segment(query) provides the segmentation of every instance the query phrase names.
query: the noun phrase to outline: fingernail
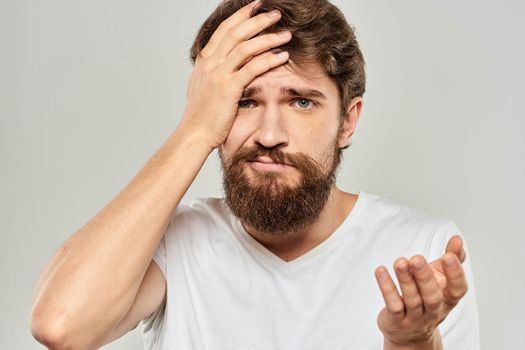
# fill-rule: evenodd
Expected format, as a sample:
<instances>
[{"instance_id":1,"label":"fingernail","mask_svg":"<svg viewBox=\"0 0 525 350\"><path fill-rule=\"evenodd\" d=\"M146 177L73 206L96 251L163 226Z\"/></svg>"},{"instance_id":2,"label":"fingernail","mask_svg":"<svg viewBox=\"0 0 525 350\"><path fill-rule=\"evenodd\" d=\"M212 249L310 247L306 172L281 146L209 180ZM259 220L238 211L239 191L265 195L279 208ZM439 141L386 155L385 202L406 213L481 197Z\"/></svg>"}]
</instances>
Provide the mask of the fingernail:
<instances>
[{"instance_id":1,"label":"fingernail","mask_svg":"<svg viewBox=\"0 0 525 350\"><path fill-rule=\"evenodd\" d=\"M278 59L279 58L283 58L283 59L288 57L288 52L284 51L283 51L277 54Z\"/></svg>"},{"instance_id":2,"label":"fingernail","mask_svg":"<svg viewBox=\"0 0 525 350\"><path fill-rule=\"evenodd\" d=\"M398 267L399 271L404 273L408 271L408 267L407 265L403 263L404 264L400 264Z\"/></svg>"},{"instance_id":3,"label":"fingernail","mask_svg":"<svg viewBox=\"0 0 525 350\"><path fill-rule=\"evenodd\" d=\"M455 260L453 256L446 256L444 259L447 267L452 267L456 266L456 258Z\"/></svg>"},{"instance_id":4,"label":"fingernail","mask_svg":"<svg viewBox=\"0 0 525 350\"><path fill-rule=\"evenodd\" d=\"M378 276L381 281L386 282L388 279L388 274L386 270L382 268L378 270Z\"/></svg>"},{"instance_id":5,"label":"fingernail","mask_svg":"<svg viewBox=\"0 0 525 350\"><path fill-rule=\"evenodd\" d=\"M280 11L278 10L274 10L270 12L267 12L267 15L271 18L275 18L280 16Z\"/></svg>"},{"instance_id":6,"label":"fingernail","mask_svg":"<svg viewBox=\"0 0 525 350\"><path fill-rule=\"evenodd\" d=\"M423 260L421 259L416 259L413 263L414 268L418 271L419 271L423 270L424 266L425 265Z\"/></svg>"},{"instance_id":7,"label":"fingernail","mask_svg":"<svg viewBox=\"0 0 525 350\"><path fill-rule=\"evenodd\" d=\"M252 7L253 8L254 8L262 1L260 0L257 0L253 1L251 5Z\"/></svg>"},{"instance_id":8,"label":"fingernail","mask_svg":"<svg viewBox=\"0 0 525 350\"><path fill-rule=\"evenodd\" d=\"M282 32L278 32L277 34L282 37L285 38L285 37L289 37L291 33L290 31L280 31Z\"/></svg>"}]
</instances>

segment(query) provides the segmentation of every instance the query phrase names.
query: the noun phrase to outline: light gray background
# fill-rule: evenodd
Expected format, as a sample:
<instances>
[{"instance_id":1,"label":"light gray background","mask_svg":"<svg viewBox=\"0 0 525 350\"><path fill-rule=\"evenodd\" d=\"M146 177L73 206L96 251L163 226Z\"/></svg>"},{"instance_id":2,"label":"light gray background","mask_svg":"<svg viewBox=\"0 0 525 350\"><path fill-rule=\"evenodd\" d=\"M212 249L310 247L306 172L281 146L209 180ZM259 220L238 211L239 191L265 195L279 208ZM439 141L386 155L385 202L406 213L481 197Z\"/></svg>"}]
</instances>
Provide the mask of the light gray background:
<instances>
[{"instance_id":1,"label":"light gray background","mask_svg":"<svg viewBox=\"0 0 525 350\"><path fill-rule=\"evenodd\" d=\"M170 1L78 0L0 0L0 158L1 310L0 349L42 349L31 336L28 326L31 293L39 273L57 247L108 203L133 177L177 125L183 111L186 81L191 71L187 53L197 29L217 4L217 0L183 2ZM339 1L334 1L354 24L367 62L368 83L363 113L351 148L347 150L339 183L344 190L355 192L362 189L455 221L466 237L471 253L479 305L483 349L525 349L523 250L525 246L523 227L525 163L524 42L523 2L517 1ZM185 204L195 196L221 196L221 189L217 155L212 155L184 199ZM142 349L140 327L103 349Z\"/></svg>"}]
</instances>

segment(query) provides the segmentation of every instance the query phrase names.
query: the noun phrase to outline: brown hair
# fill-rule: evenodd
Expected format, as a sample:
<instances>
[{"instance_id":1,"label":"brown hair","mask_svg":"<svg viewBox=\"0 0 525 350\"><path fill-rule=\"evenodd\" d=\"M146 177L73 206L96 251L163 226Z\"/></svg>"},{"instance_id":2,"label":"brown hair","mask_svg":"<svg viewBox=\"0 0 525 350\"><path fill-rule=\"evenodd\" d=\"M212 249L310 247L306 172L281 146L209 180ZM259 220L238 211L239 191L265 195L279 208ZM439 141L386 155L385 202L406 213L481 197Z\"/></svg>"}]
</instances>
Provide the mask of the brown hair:
<instances>
[{"instance_id":1,"label":"brown hair","mask_svg":"<svg viewBox=\"0 0 525 350\"><path fill-rule=\"evenodd\" d=\"M299 64L311 61L320 63L328 77L336 83L340 96L340 114L344 116L352 98L363 95L365 91L365 78L364 59L355 36L353 28L346 20L341 11L327 0L261 0L261 4L251 13L254 15L274 9L280 10L282 17L277 23L258 34L259 35L276 32L283 30L289 30L292 34L291 41L279 47L277 51L284 50L289 52L291 60ZM199 30L191 49L190 55L193 65L196 58L221 23L243 6L248 4L253 0L224 0L215 10L203 24Z\"/></svg>"}]
</instances>

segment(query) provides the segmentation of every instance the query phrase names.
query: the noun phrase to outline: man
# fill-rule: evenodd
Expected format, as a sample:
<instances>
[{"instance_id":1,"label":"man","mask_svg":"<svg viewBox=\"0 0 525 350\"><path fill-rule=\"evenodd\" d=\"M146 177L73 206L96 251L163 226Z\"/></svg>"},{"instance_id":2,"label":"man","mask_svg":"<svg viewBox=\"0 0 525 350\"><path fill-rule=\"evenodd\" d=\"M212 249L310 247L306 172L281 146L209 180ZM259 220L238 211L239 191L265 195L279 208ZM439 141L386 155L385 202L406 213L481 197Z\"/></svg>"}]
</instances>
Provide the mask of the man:
<instances>
[{"instance_id":1,"label":"man","mask_svg":"<svg viewBox=\"0 0 525 350\"><path fill-rule=\"evenodd\" d=\"M358 195L341 191L334 183L342 151L347 146L359 120L365 88L364 62L354 34L341 13L327 1L249 1L235 0L223 2L202 26L191 52L195 67L189 82L185 112L179 127L126 188L94 218L66 241L42 272L34 292L31 328L36 339L51 348L97 348L123 335L143 320L145 346L151 349L478 349L477 312L469 262L460 232L452 221L439 219L361 190ZM188 206L178 204L212 150L218 149L223 167L225 198L200 198ZM384 266L393 262L396 278L392 278Z\"/></svg>"}]
</instances>

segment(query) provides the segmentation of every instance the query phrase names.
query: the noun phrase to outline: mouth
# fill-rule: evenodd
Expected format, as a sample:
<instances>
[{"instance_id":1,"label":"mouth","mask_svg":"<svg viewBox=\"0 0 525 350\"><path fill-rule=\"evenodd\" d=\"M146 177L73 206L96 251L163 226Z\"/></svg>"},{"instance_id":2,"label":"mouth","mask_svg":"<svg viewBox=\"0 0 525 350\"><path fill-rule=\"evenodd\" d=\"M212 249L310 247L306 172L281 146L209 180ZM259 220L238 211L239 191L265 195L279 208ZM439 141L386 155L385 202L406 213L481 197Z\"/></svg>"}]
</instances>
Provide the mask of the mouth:
<instances>
[{"instance_id":1,"label":"mouth","mask_svg":"<svg viewBox=\"0 0 525 350\"><path fill-rule=\"evenodd\" d=\"M293 166L283 163L276 162L272 159L268 157L259 157L252 161L248 161L251 168L258 171L267 171L280 172L285 171L293 167Z\"/></svg>"}]
</instances>

